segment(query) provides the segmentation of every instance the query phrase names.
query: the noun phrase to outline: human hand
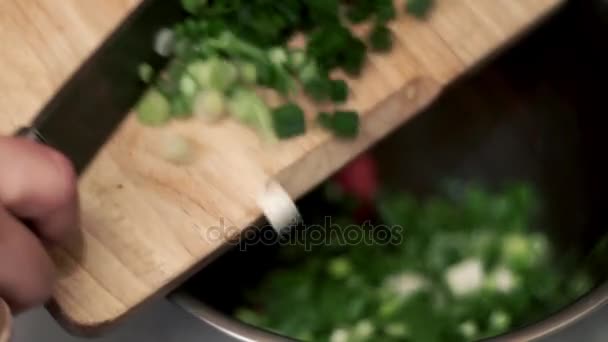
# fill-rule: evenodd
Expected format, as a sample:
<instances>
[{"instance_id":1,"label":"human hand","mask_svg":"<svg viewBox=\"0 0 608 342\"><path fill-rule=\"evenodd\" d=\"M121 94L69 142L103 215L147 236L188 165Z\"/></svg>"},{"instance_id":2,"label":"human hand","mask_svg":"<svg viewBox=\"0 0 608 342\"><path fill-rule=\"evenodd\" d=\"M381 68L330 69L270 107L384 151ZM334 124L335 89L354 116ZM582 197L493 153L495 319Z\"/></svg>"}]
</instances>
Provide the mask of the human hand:
<instances>
[{"instance_id":1,"label":"human hand","mask_svg":"<svg viewBox=\"0 0 608 342\"><path fill-rule=\"evenodd\" d=\"M14 314L43 303L50 297L55 279L54 266L44 246L60 243L77 231L78 225L78 200L75 174L70 162L62 155L50 148L23 138L0 137L0 298L5 300Z\"/></svg>"}]
</instances>

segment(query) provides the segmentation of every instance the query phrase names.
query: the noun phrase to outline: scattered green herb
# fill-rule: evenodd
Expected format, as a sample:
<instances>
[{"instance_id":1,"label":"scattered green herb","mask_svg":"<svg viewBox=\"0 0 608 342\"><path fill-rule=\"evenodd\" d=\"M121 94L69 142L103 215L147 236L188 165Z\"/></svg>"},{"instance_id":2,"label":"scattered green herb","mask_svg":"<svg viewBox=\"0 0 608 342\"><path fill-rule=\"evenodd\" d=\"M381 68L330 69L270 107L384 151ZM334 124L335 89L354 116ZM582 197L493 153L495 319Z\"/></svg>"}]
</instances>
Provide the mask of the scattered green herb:
<instances>
[{"instance_id":1,"label":"scattered green herb","mask_svg":"<svg viewBox=\"0 0 608 342\"><path fill-rule=\"evenodd\" d=\"M343 138L354 138L358 135L360 123L359 120L359 116L356 112L350 111L337 111L333 113L322 112L318 114L317 121L321 126L333 132L337 136Z\"/></svg>"},{"instance_id":2,"label":"scattered green herb","mask_svg":"<svg viewBox=\"0 0 608 342\"><path fill-rule=\"evenodd\" d=\"M389 51L392 47L393 43L393 38L392 33L388 27L381 25L376 25L373 29L370 34L369 40L374 51L383 52Z\"/></svg>"},{"instance_id":3,"label":"scattered green herb","mask_svg":"<svg viewBox=\"0 0 608 342\"><path fill-rule=\"evenodd\" d=\"M290 103L273 110L273 120L276 134L281 139L289 138L303 134L305 131L306 126L304 113L300 107L294 103Z\"/></svg>"},{"instance_id":4,"label":"scattered green herb","mask_svg":"<svg viewBox=\"0 0 608 342\"><path fill-rule=\"evenodd\" d=\"M254 91L244 88L239 88L234 91L229 101L228 106L230 113L237 119L243 123L257 130L267 141L274 141L276 137L272 120L272 113L270 109L266 104Z\"/></svg>"},{"instance_id":5,"label":"scattered green herb","mask_svg":"<svg viewBox=\"0 0 608 342\"><path fill-rule=\"evenodd\" d=\"M273 89L284 98L284 102L290 102L300 86L313 101L343 103L348 99L349 91L345 81L330 78L331 72L338 68L353 76L359 75L365 64L368 50L365 42L355 35L343 18L347 17L353 22L374 20L375 28L368 38L371 46L376 51L389 51L393 39L385 25L396 17L397 12L392 0L293 0L278 1L257 0L181 0L181 4L190 16L164 35L172 61L167 69L161 72L143 64L139 69L140 77L160 92L153 94L138 107L146 112L139 114L142 123L156 125L166 122L172 117L183 118L191 116L194 110L198 116L215 119L222 117L219 111L208 108L210 104L218 105L227 101L227 113L254 126L268 136L271 119L271 111L259 105L258 97L252 114L245 114L241 102L249 102L253 96L243 96L242 89L260 87ZM340 136L351 137L358 130L352 115L332 115L333 131ZM303 128L299 115L285 115L286 120L298 120L291 123L281 121L277 134L281 138L288 138ZM304 32L307 36L305 47L291 48L289 43L295 32ZM429 0L409 3L408 9L416 13L430 8ZM149 107L155 102L162 106L156 110ZM153 79L157 72L160 77Z\"/></svg>"},{"instance_id":6,"label":"scattered green herb","mask_svg":"<svg viewBox=\"0 0 608 342\"><path fill-rule=\"evenodd\" d=\"M435 0L406 0L406 11L411 14L417 17L421 18L425 18L433 6Z\"/></svg>"},{"instance_id":7,"label":"scattered green herb","mask_svg":"<svg viewBox=\"0 0 608 342\"><path fill-rule=\"evenodd\" d=\"M332 118L332 124L331 126L333 131L336 136L344 138L354 138L358 135L360 123L359 122L359 116L356 112L352 111L336 111Z\"/></svg>"},{"instance_id":8,"label":"scattered green herb","mask_svg":"<svg viewBox=\"0 0 608 342\"><path fill-rule=\"evenodd\" d=\"M138 72L141 80L146 83L150 83L152 80L154 76L154 69L148 64L144 63L139 66Z\"/></svg>"},{"instance_id":9,"label":"scattered green herb","mask_svg":"<svg viewBox=\"0 0 608 342\"><path fill-rule=\"evenodd\" d=\"M150 89L140 101L137 107L138 118L142 122L148 125L159 125L167 122L170 118L170 104L166 98L158 91L154 89Z\"/></svg>"},{"instance_id":10,"label":"scattered green herb","mask_svg":"<svg viewBox=\"0 0 608 342\"><path fill-rule=\"evenodd\" d=\"M346 101L348 97L349 93L349 89L347 83L343 80L332 80L331 83L331 99L336 103L342 103Z\"/></svg>"}]
</instances>

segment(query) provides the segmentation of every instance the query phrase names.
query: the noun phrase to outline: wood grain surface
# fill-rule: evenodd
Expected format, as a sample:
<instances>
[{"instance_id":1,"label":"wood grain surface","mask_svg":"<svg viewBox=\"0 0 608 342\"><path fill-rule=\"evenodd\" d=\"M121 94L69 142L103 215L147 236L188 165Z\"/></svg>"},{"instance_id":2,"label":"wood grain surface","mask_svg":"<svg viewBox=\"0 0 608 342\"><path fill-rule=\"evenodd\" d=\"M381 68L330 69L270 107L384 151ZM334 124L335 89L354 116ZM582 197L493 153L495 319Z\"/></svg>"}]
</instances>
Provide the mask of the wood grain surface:
<instances>
[{"instance_id":1,"label":"wood grain surface","mask_svg":"<svg viewBox=\"0 0 608 342\"><path fill-rule=\"evenodd\" d=\"M558 6L563 0L438 0L437 8L425 23L404 15L391 25L398 42L390 55L372 55L367 69L359 79L350 81L354 95L346 106L364 112L362 132L356 141L339 141L315 127L305 136L275 145L265 144L250 130L228 120L214 127L190 122L177 122L160 130L140 126L132 116L128 118L81 179L83 230L82 239L65 248L51 251L60 271L60 279L50 309L65 327L76 333L97 333L108 327L151 298L164 295L188 275L200 268L262 214L255 200L269 180L278 180L295 199L309 190L362 151L419 112L436 98L443 88L526 31ZM80 0L0 0L0 91L0 134L10 134L15 128L28 122L84 59L139 2L135 0L84 1ZM168 130L188 137L196 147L196 161L186 166L174 166L157 155L159 141Z\"/></svg>"}]
</instances>

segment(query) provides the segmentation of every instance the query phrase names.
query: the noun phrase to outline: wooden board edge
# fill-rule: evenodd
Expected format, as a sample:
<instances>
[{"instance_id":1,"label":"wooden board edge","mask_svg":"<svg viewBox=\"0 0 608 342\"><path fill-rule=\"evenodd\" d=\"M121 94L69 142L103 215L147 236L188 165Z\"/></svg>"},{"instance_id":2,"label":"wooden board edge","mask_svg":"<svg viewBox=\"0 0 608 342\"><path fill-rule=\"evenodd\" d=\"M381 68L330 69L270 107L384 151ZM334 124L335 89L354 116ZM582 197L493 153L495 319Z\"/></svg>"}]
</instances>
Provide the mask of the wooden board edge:
<instances>
[{"instance_id":1,"label":"wooden board edge","mask_svg":"<svg viewBox=\"0 0 608 342\"><path fill-rule=\"evenodd\" d=\"M115 328L123 323L132 315L144 310L151 301L163 298L175 291L179 291L179 287L188 279L197 273L233 247L235 244L227 243L204 258L193 264L154 293L142 298L138 304L132 307L127 308L119 313L105 318L101 318L85 321L76 317L70 312L65 310L53 299L46 305L46 309L59 324L63 328L71 335L87 338L93 338L102 336L110 330ZM262 226L264 223L264 217L258 217L246 226L251 227ZM240 234L243 235L248 231L245 227Z\"/></svg>"},{"instance_id":2,"label":"wooden board edge","mask_svg":"<svg viewBox=\"0 0 608 342\"><path fill-rule=\"evenodd\" d=\"M439 97L445 87L441 82L429 77L419 77L412 80L382 101L362 117L362 129L358 138L353 141L344 141L334 138L310 151L302 158L281 171L276 177L277 181L286 189L293 198L299 198L333 174L358 155L371 147L376 143L423 111ZM331 163L325 162L328 158L334 158ZM300 181L306 178L306 182ZM308 182L309 186L303 185Z\"/></svg>"},{"instance_id":3,"label":"wooden board edge","mask_svg":"<svg viewBox=\"0 0 608 342\"><path fill-rule=\"evenodd\" d=\"M535 32L539 28L544 25L555 16L565 7L568 2L567 0L556 0L556 3L552 6L545 8L543 12L539 14L536 20L524 26L507 39L488 54L484 56L464 72L447 84L450 86L456 84L474 74L494 61L507 51Z\"/></svg>"}]
</instances>

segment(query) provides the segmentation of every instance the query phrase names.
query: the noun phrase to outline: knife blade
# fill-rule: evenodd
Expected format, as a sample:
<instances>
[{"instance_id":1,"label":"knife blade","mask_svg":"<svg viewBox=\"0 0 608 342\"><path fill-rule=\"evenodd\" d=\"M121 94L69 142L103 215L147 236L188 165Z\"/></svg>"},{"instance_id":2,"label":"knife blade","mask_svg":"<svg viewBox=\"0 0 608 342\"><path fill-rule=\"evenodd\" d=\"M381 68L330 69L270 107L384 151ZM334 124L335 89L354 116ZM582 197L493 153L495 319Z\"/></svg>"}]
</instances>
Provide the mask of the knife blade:
<instances>
[{"instance_id":1,"label":"knife blade","mask_svg":"<svg viewBox=\"0 0 608 342\"><path fill-rule=\"evenodd\" d=\"M156 36L164 29L171 28L173 24L186 16L178 1L156 0L144 0L109 36L86 60L43 108L35 118L29 127L19 130L18 135L29 137L54 148L65 154L71 160L78 174L83 172L137 102L148 86L140 80L137 67L142 63L147 63L157 70L167 64L167 58L159 54L154 48Z\"/></svg>"}]
</instances>

